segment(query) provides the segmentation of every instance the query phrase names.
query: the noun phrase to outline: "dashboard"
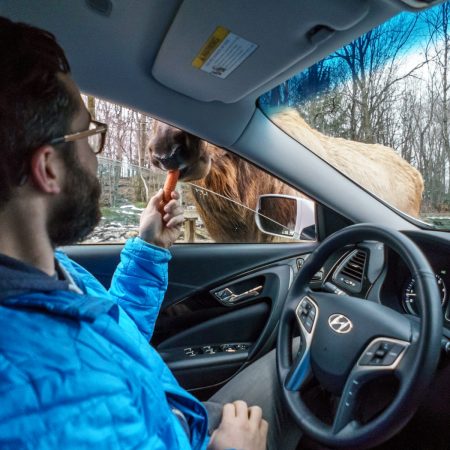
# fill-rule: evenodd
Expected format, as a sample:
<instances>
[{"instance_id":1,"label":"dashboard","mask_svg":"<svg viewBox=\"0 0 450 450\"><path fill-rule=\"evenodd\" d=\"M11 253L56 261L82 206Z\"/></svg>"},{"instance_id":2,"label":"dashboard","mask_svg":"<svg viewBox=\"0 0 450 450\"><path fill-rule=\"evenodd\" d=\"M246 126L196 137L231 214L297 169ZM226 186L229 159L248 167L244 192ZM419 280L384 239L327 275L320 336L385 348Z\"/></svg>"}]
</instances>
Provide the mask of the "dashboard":
<instances>
[{"instance_id":1,"label":"dashboard","mask_svg":"<svg viewBox=\"0 0 450 450\"><path fill-rule=\"evenodd\" d=\"M356 247L344 249L330 259L321 270L323 277L319 272L311 284L315 288L326 287L339 290L348 295L380 303L402 313L420 317L420 312L414 277L402 259L391 249L378 242L363 242ZM426 257L435 273L440 295L444 319L444 326L450 331L450 233L420 231L406 233L415 243Z\"/></svg>"},{"instance_id":2,"label":"dashboard","mask_svg":"<svg viewBox=\"0 0 450 450\"><path fill-rule=\"evenodd\" d=\"M420 316L420 310L418 306L414 277L409 270L406 265L396 253L391 250L387 251L387 268L386 275L381 292L381 299L386 305L405 313ZM415 235L411 237L425 255L435 274L439 290L444 319L444 326L450 330L450 306L448 295L450 284L450 243L448 239L444 239L427 235Z\"/></svg>"}]
</instances>

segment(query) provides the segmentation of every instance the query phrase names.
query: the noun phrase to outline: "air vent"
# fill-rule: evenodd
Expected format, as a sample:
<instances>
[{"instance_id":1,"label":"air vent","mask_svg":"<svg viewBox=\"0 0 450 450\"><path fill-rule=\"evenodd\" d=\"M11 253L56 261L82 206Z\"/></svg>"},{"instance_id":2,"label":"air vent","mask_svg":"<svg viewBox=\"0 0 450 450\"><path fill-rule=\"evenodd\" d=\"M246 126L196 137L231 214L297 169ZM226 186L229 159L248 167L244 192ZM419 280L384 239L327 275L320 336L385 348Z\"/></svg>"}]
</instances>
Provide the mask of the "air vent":
<instances>
[{"instance_id":1,"label":"air vent","mask_svg":"<svg viewBox=\"0 0 450 450\"><path fill-rule=\"evenodd\" d=\"M345 258L343 262L340 264L333 277L334 282L338 285L352 292L361 292L367 256L366 252L361 250L355 250Z\"/></svg>"},{"instance_id":2,"label":"air vent","mask_svg":"<svg viewBox=\"0 0 450 450\"><path fill-rule=\"evenodd\" d=\"M364 269L366 258L366 253L362 251L356 251L351 255L349 260L345 264L341 272L341 274L349 277L360 283L361 283L363 279Z\"/></svg>"}]
</instances>

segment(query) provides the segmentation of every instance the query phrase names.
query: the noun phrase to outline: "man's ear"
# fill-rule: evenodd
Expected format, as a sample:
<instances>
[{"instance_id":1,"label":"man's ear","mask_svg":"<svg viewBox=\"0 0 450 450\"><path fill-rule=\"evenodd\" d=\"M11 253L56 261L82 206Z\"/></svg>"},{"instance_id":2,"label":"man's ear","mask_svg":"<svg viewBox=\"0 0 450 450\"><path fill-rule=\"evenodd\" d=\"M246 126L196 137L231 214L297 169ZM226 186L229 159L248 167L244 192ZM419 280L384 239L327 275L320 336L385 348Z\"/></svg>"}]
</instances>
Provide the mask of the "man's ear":
<instances>
[{"instance_id":1,"label":"man's ear","mask_svg":"<svg viewBox=\"0 0 450 450\"><path fill-rule=\"evenodd\" d=\"M61 182L63 174L63 164L55 148L49 145L45 145L37 149L33 154L31 159L30 178L35 187L48 194L59 194L61 191Z\"/></svg>"}]
</instances>

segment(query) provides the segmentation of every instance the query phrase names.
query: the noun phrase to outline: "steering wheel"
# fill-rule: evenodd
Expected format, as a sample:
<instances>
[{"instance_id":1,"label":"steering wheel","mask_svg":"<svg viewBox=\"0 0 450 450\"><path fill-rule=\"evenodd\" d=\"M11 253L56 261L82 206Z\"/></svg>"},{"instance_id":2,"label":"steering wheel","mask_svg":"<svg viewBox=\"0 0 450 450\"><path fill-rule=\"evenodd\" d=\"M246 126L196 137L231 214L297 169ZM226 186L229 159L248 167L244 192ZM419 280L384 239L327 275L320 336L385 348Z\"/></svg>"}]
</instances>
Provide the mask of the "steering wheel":
<instances>
[{"instance_id":1,"label":"steering wheel","mask_svg":"<svg viewBox=\"0 0 450 450\"><path fill-rule=\"evenodd\" d=\"M409 420L417 408L435 372L439 358L443 322L440 297L434 273L423 254L409 238L397 231L370 224L358 224L340 230L328 238L310 255L291 286L282 312L277 341L277 368L284 400L293 418L305 433L320 443L333 447L364 448L380 444L398 432ZM417 300L421 311L421 323L409 319L400 313L378 303L349 296L311 290L308 283L329 257L337 250L347 245L357 244L365 240L378 241L388 246L398 253L410 270L416 281ZM394 375L398 380L398 388L393 399L383 411L367 422L358 421L358 401L363 388L370 382L386 375ZM300 390L312 374L324 389L340 398L331 426L327 425L314 415L301 397ZM292 357L292 335L297 326L301 330L301 345L296 357Z\"/></svg>"}]
</instances>

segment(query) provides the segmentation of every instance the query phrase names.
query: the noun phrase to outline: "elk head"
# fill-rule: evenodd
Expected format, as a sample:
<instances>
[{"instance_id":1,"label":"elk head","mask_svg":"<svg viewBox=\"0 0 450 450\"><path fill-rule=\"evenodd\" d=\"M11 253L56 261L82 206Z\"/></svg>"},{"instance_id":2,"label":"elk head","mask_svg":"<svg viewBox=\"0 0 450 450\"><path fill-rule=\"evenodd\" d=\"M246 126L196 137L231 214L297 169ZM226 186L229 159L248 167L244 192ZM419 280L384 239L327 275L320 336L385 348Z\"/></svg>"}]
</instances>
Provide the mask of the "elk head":
<instances>
[{"instance_id":1,"label":"elk head","mask_svg":"<svg viewBox=\"0 0 450 450\"><path fill-rule=\"evenodd\" d=\"M151 138L149 144L151 163L155 166L163 170L180 170L180 180L187 181L197 180L205 177L209 172L211 164L211 158L207 149L207 143L199 138L189 133L164 123L155 121Z\"/></svg>"}]
</instances>

